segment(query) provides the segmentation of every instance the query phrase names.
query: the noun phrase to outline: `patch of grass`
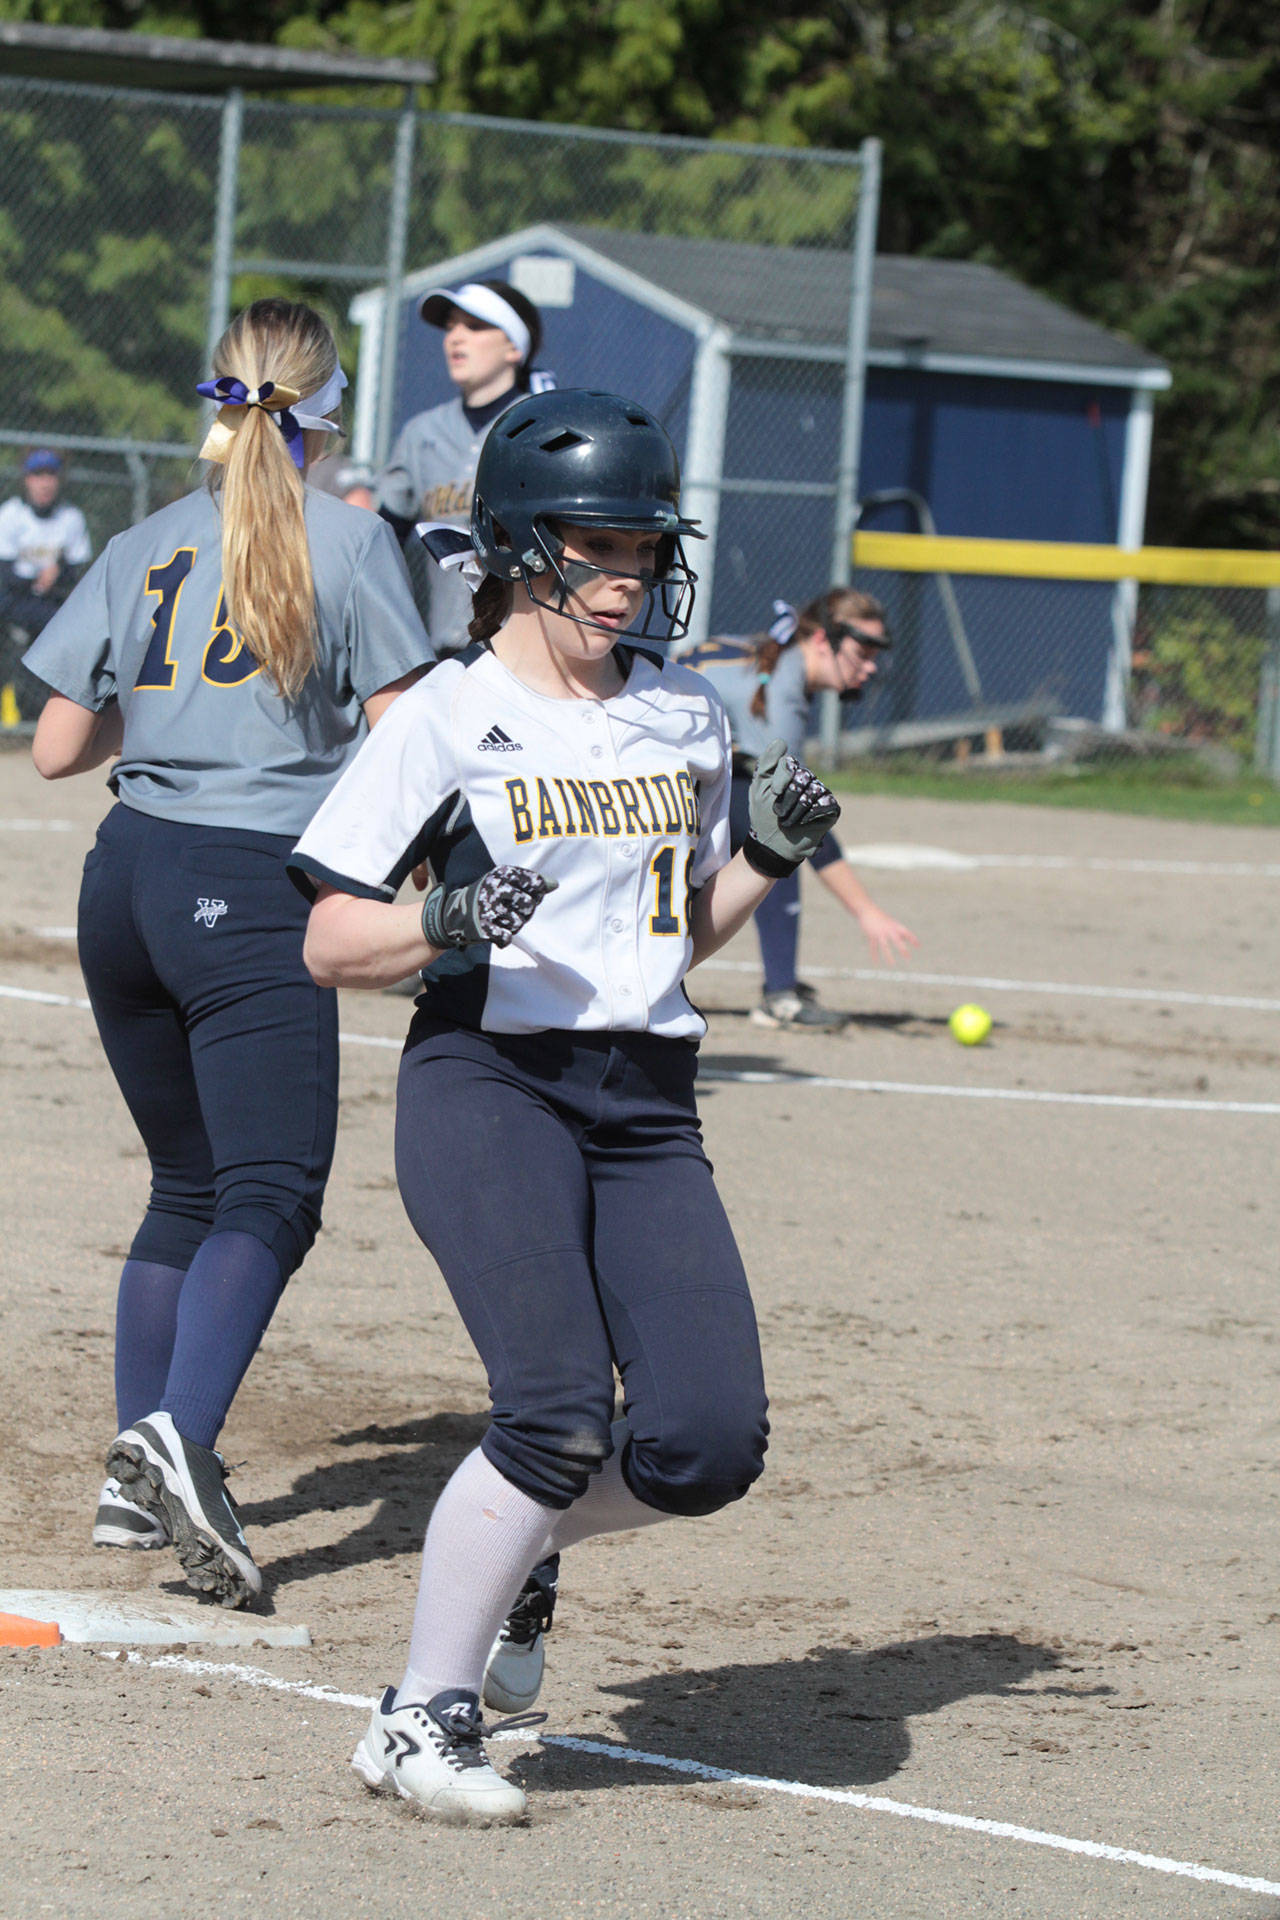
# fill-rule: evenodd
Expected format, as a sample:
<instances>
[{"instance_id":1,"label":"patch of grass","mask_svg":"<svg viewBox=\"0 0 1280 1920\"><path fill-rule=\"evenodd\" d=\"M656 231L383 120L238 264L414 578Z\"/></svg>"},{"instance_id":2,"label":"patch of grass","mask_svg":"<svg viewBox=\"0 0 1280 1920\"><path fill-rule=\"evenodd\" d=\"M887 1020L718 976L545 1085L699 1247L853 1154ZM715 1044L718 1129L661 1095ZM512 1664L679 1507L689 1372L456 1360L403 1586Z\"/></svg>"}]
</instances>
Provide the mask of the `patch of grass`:
<instances>
[{"instance_id":1,"label":"patch of grass","mask_svg":"<svg viewBox=\"0 0 1280 1920\"><path fill-rule=\"evenodd\" d=\"M1280 788L1264 778L1225 780L1194 764L1169 765L1075 766L1043 771L1018 767L1004 771L979 766L951 767L927 761L898 759L842 769L828 778L838 792L1069 807L1226 824L1280 826Z\"/></svg>"}]
</instances>

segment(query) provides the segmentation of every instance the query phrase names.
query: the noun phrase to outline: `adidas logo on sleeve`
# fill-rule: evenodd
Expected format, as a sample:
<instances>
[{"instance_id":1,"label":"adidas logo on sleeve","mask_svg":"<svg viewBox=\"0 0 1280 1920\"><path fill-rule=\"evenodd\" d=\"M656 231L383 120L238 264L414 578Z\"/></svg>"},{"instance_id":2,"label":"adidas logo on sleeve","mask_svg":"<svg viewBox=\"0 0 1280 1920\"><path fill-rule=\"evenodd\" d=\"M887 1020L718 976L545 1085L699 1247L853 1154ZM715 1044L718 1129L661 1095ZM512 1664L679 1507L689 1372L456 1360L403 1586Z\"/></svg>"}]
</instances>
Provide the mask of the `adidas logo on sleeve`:
<instances>
[{"instance_id":1,"label":"adidas logo on sleeve","mask_svg":"<svg viewBox=\"0 0 1280 1920\"><path fill-rule=\"evenodd\" d=\"M516 742L499 726L495 724L478 744L477 750L506 752L523 751L521 744Z\"/></svg>"}]
</instances>

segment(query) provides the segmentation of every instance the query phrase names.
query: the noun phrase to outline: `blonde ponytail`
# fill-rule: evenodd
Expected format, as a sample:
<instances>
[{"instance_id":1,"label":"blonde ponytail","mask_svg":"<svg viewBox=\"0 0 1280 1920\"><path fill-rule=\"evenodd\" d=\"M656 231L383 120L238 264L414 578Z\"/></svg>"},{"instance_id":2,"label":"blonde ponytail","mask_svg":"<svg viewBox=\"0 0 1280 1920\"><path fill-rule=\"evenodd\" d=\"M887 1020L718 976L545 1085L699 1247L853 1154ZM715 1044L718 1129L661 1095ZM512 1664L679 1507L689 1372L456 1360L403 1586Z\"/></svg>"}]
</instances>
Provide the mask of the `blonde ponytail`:
<instances>
[{"instance_id":1,"label":"blonde ponytail","mask_svg":"<svg viewBox=\"0 0 1280 1920\"><path fill-rule=\"evenodd\" d=\"M237 631L275 689L286 698L296 698L315 663L316 638L313 573L305 525L303 483L275 414L258 405L245 406L221 467L213 469L209 483L214 487L221 472L222 573L226 623ZM214 353L214 370L256 389L269 381L305 396L317 393L335 371L338 353L330 329L320 316L303 304L274 298L256 301L232 321Z\"/></svg>"}]
</instances>

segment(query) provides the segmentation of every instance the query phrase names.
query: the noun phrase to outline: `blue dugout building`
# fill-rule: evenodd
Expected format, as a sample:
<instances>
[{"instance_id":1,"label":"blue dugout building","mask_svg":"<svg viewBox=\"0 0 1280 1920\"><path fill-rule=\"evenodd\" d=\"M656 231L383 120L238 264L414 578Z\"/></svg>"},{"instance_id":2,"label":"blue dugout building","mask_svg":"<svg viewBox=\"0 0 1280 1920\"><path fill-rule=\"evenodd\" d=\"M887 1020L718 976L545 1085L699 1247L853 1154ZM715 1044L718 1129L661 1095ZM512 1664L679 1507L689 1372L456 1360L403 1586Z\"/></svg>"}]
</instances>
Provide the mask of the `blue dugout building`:
<instances>
[{"instance_id":1,"label":"blue dugout building","mask_svg":"<svg viewBox=\"0 0 1280 1920\"><path fill-rule=\"evenodd\" d=\"M701 581L695 636L763 627L775 596L801 602L829 585L850 291L848 254L548 224L513 233L405 278L393 423L451 396L437 332L417 319L417 302L428 287L499 277L522 289L542 311L545 337L539 360L562 384L624 390L658 414L682 452L688 506L712 536L695 554ZM1171 383L1161 361L986 265L883 255L875 260L858 496L907 491L926 501L939 534L1142 545L1154 394ZM1041 699L1049 710L1115 723L1127 645L1112 585L956 579L953 584L986 705ZM907 576L854 576L886 601L900 644L892 671L859 717L878 724L961 712L974 705L939 595ZM350 313L363 329L362 367L378 366L385 294L376 288L355 299ZM379 398L370 379L358 386L355 453L371 459ZM866 506L862 524L882 530L916 530L908 507Z\"/></svg>"}]
</instances>

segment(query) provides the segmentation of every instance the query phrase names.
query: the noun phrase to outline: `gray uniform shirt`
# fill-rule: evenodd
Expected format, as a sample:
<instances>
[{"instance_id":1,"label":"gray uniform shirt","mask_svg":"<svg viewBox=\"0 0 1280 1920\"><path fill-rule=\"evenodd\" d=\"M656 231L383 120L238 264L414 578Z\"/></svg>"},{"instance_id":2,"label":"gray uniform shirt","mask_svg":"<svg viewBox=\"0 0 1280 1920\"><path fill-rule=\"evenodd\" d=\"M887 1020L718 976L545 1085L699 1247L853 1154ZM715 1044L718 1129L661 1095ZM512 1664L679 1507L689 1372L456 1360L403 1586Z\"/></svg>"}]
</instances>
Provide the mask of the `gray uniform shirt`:
<instances>
[{"instance_id":1,"label":"gray uniform shirt","mask_svg":"<svg viewBox=\"0 0 1280 1920\"><path fill-rule=\"evenodd\" d=\"M783 738L789 752L803 761L810 705L806 683L804 655L798 645L782 650L766 689L766 715L761 719L749 711L759 683L755 659L756 637L723 636L711 639L682 658L684 664L695 667L712 682L728 712L735 751L755 760L774 739Z\"/></svg>"},{"instance_id":2,"label":"gray uniform shirt","mask_svg":"<svg viewBox=\"0 0 1280 1920\"><path fill-rule=\"evenodd\" d=\"M368 733L361 702L433 657L411 596L405 565L391 528L377 516L307 487L304 506L315 588L317 664L295 701L278 695L225 617L221 571L221 524L216 501L202 488L115 536L24 657L28 668L61 695L96 712L117 698L124 717L123 751L110 780L120 798L143 813L183 822L300 835Z\"/></svg>"},{"instance_id":3,"label":"gray uniform shirt","mask_svg":"<svg viewBox=\"0 0 1280 1920\"><path fill-rule=\"evenodd\" d=\"M403 520L434 520L468 529L477 462L491 419L476 432L467 420L459 397L408 419L397 438L389 464L375 482L375 502ZM456 571L445 573L430 564L420 543L411 539L406 548L415 599L437 655L457 652L469 644L468 625L472 616L472 592ZM511 405L524 396L515 387L510 394Z\"/></svg>"}]
</instances>

